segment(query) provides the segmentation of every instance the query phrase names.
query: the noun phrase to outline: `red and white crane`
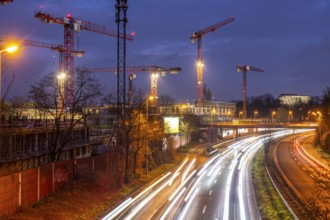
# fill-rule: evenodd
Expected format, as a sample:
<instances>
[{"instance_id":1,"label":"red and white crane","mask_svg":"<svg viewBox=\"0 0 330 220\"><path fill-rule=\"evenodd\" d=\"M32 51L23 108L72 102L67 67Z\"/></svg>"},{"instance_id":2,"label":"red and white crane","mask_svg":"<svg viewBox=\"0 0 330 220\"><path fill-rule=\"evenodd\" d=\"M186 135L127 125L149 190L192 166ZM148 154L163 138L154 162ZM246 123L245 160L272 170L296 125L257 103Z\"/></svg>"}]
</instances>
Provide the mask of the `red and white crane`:
<instances>
[{"instance_id":1,"label":"red and white crane","mask_svg":"<svg viewBox=\"0 0 330 220\"><path fill-rule=\"evenodd\" d=\"M86 30L105 35L113 37L117 37L124 38L128 40L133 40L133 34L129 34L125 35L119 34L114 30L108 27L96 24L86 21L80 19L74 18L69 14L65 17L57 16L47 13L40 11L35 13L34 17L37 18L46 23L52 23L59 24L64 26L64 46L67 50L67 52L64 52L64 70L69 76L68 85L65 89L66 96L69 102L72 98L70 94L74 91L74 59L72 55L71 51L74 51L74 32L81 32L82 30Z\"/></svg>"},{"instance_id":2,"label":"red and white crane","mask_svg":"<svg viewBox=\"0 0 330 220\"><path fill-rule=\"evenodd\" d=\"M129 83L128 94L128 103L132 105L132 95L133 89L132 80L136 77L136 73L151 73L150 93L150 97L154 97L153 98L150 104L152 106L156 106L157 104L158 92L158 81L159 75L160 73L162 77L166 75L166 73L175 74L179 73L181 71L181 67L166 68L152 65L153 66L127 66L125 71L129 74L128 79ZM118 74L117 68L113 67L108 67L110 68L88 68L86 69L90 72L102 72L113 73Z\"/></svg>"},{"instance_id":3,"label":"red and white crane","mask_svg":"<svg viewBox=\"0 0 330 220\"><path fill-rule=\"evenodd\" d=\"M242 117L245 118L246 118L247 114L247 71L253 71L260 72L264 72L264 70L265 69L256 67L245 65L237 65L237 72L241 72L242 70L243 80L243 106L242 113L243 113Z\"/></svg>"},{"instance_id":4,"label":"red and white crane","mask_svg":"<svg viewBox=\"0 0 330 220\"><path fill-rule=\"evenodd\" d=\"M198 52L197 71L197 103L198 105L202 105L203 99L202 89L203 79L203 67L204 65L202 61L202 36L210 32L212 32L221 27L226 25L231 22L234 21L235 18L234 17L230 17L225 20L221 22L206 28L197 32L193 32L193 34L191 38L190 38L193 44L196 39L197 39L198 43Z\"/></svg>"}]
</instances>

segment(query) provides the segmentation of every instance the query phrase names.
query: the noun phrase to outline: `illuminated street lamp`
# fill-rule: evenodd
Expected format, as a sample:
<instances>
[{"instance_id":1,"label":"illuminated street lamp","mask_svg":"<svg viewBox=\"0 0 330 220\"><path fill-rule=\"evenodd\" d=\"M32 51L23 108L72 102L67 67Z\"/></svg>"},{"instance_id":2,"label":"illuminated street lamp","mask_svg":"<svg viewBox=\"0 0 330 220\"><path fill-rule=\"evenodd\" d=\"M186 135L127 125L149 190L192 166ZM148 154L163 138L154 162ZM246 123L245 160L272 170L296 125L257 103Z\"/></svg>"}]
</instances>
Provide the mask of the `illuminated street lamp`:
<instances>
[{"instance_id":1,"label":"illuminated street lamp","mask_svg":"<svg viewBox=\"0 0 330 220\"><path fill-rule=\"evenodd\" d=\"M2 88L2 61L1 63L2 59L1 55L4 51L5 52L11 53L17 50L18 48L18 46L17 45L13 45L11 46L10 46L4 49L0 49L0 127L1 129L2 110L2 92L1 94Z\"/></svg>"},{"instance_id":2,"label":"illuminated street lamp","mask_svg":"<svg viewBox=\"0 0 330 220\"><path fill-rule=\"evenodd\" d=\"M321 122L322 113L319 111L316 112L317 118L316 119L318 124L318 128L320 136L321 139L322 135L322 131Z\"/></svg>"},{"instance_id":3,"label":"illuminated street lamp","mask_svg":"<svg viewBox=\"0 0 330 220\"><path fill-rule=\"evenodd\" d=\"M182 137L182 130L180 121L178 122L180 123L179 126L180 140L180 157L182 154L182 139L181 141ZM180 119L181 121L183 117L182 116L182 109L183 111L186 107L186 105L184 104L179 107L180 115Z\"/></svg>"},{"instance_id":4,"label":"illuminated street lamp","mask_svg":"<svg viewBox=\"0 0 330 220\"><path fill-rule=\"evenodd\" d=\"M289 111L289 120L288 120L290 124L290 120L291 122L293 112L291 111Z\"/></svg>"},{"instance_id":5,"label":"illuminated street lamp","mask_svg":"<svg viewBox=\"0 0 330 220\"><path fill-rule=\"evenodd\" d=\"M147 125L149 125L149 121L148 120L149 116L148 112L149 104L149 100L152 101L153 101L155 97L153 96L148 96L146 102L146 115ZM149 155L148 154L149 142L147 137L146 144L147 142L146 147L147 147L146 152L146 177L148 177L148 159ZM147 126L148 128L149 130L149 126Z\"/></svg>"},{"instance_id":6,"label":"illuminated street lamp","mask_svg":"<svg viewBox=\"0 0 330 220\"><path fill-rule=\"evenodd\" d=\"M254 118L255 120L258 113L258 111L255 111L254 114Z\"/></svg>"},{"instance_id":7,"label":"illuminated street lamp","mask_svg":"<svg viewBox=\"0 0 330 220\"><path fill-rule=\"evenodd\" d=\"M213 108L211 111L211 141L213 144L213 130L214 116L216 113L216 109Z\"/></svg>"},{"instance_id":8,"label":"illuminated street lamp","mask_svg":"<svg viewBox=\"0 0 330 220\"><path fill-rule=\"evenodd\" d=\"M62 72L57 76L58 78L58 101L59 105L58 107L61 113L63 111L64 105L64 95L65 83L66 73Z\"/></svg>"},{"instance_id":9,"label":"illuminated street lamp","mask_svg":"<svg viewBox=\"0 0 330 220\"><path fill-rule=\"evenodd\" d=\"M276 115L276 112L274 111L272 111L272 122L273 122Z\"/></svg>"},{"instance_id":10,"label":"illuminated street lamp","mask_svg":"<svg viewBox=\"0 0 330 220\"><path fill-rule=\"evenodd\" d=\"M242 118L243 112L241 110L239 113L239 118Z\"/></svg>"}]
</instances>

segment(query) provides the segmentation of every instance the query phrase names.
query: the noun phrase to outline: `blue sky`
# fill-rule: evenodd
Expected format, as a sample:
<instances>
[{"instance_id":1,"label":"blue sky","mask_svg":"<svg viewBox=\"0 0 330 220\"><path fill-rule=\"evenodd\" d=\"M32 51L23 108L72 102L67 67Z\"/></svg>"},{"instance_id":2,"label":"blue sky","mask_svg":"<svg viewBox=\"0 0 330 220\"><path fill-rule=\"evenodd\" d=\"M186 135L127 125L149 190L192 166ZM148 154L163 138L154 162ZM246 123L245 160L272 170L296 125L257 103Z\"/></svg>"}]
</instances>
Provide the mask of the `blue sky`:
<instances>
[{"instance_id":1,"label":"blue sky","mask_svg":"<svg viewBox=\"0 0 330 220\"><path fill-rule=\"evenodd\" d=\"M177 75L168 75L160 79L158 93L173 96L177 101L196 100L196 76L197 44L192 44L190 40L192 33L217 23L231 16L235 16L235 21L203 36L203 58L205 65L203 82L210 88L215 99L221 101L240 100L242 92L242 75L236 72L236 64L243 64L266 68L264 73L248 72L248 96L257 96L269 93L276 97L282 93L297 93L302 95L321 96L324 89L330 85L330 55L330 2L326 0L313 1L299 0L282 1L276 0L261 1L257 0L204 0L143 0L129 1L127 30L137 32L134 41L127 43L127 66L156 65L166 67L181 66L182 72ZM69 13L74 17L116 29L114 0L100 0L96 1L78 0L15 0L11 4L0 7L0 36L4 37L15 36L20 38L52 43L63 44L63 26L55 24L44 24L34 17L34 11L40 10L41 6L43 11L62 16ZM56 71L58 64L58 52L34 47L25 47L16 55L4 57L8 66L3 79L3 88L8 82L11 74L15 73L16 77L9 95L26 96L31 84L50 71ZM112 67L116 65L116 38L85 31L79 32L79 49L85 50L85 56L75 59L75 65L89 67ZM96 78L100 80L106 92L115 91L116 77L112 74L94 73ZM148 73L138 73L134 83L135 87L149 92L150 78ZM78 37L74 40L78 50Z\"/></svg>"}]
</instances>

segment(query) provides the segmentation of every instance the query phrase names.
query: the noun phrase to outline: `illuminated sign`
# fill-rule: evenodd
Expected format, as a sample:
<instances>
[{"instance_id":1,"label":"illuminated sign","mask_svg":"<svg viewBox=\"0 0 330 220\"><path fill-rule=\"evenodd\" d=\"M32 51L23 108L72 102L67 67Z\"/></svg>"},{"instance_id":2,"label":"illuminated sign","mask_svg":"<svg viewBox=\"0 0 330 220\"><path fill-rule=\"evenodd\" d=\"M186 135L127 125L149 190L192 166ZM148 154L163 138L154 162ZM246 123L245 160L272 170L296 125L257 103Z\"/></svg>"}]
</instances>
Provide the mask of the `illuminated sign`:
<instances>
[{"instance_id":1,"label":"illuminated sign","mask_svg":"<svg viewBox=\"0 0 330 220\"><path fill-rule=\"evenodd\" d=\"M179 117L164 117L164 132L170 134L179 133Z\"/></svg>"}]
</instances>

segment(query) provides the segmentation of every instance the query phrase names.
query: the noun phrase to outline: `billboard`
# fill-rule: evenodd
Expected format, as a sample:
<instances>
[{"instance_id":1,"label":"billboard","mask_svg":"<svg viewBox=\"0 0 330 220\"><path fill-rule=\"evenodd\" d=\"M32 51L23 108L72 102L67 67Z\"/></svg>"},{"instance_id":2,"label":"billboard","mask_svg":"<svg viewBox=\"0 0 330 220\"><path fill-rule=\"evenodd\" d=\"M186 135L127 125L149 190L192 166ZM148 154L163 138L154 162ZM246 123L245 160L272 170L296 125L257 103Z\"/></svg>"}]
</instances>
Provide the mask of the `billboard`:
<instances>
[{"instance_id":1,"label":"billboard","mask_svg":"<svg viewBox=\"0 0 330 220\"><path fill-rule=\"evenodd\" d=\"M164 117L164 132L168 134L172 134L179 133L179 117Z\"/></svg>"}]
</instances>

